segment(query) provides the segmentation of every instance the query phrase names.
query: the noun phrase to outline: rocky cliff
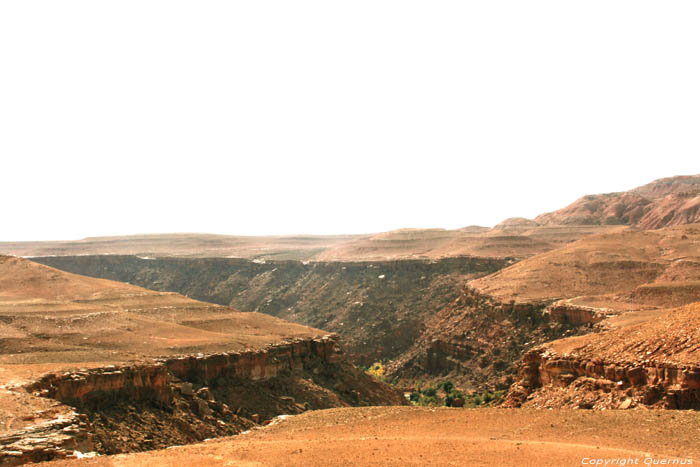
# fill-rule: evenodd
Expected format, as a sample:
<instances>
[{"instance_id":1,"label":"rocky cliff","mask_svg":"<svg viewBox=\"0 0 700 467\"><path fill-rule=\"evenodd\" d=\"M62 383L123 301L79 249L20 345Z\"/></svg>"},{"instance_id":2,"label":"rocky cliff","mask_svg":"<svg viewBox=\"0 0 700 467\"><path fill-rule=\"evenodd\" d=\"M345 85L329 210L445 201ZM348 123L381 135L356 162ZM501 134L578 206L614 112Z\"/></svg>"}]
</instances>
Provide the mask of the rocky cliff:
<instances>
[{"instance_id":1,"label":"rocky cliff","mask_svg":"<svg viewBox=\"0 0 700 467\"><path fill-rule=\"evenodd\" d=\"M329 335L322 338L294 340L260 350L169 357L139 364L101 367L47 375L25 387L33 396L57 399L75 409L73 418L64 418L0 438L0 465L11 465L76 455L80 452L116 453L146 450L193 442L218 436L230 435L266 422L278 415L299 413L310 409L370 405L400 405L406 403L402 393L358 370L344 361L334 336Z\"/></svg>"},{"instance_id":2,"label":"rocky cliff","mask_svg":"<svg viewBox=\"0 0 700 467\"><path fill-rule=\"evenodd\" d=\"M582 316L568 316L552 309L561 310L561 306L554 306L551 300L541 300L528 302L502 301L468 285L462 288L458 297L427 320L426 331L407 352L389 364L389 375L408 381L418 381L436 376L447 377L457 382L464 388L478 390L507 389L517 376L517 363L523 353L539 344L566 336L589 332L593 323Z\"/></svg>"},{"instance_id":3,"label":"rocky cliff","mask_svg":"<svg viewBox=\"0 0 700 467\"><path fill-rule=\"evenodd\" d=\"M700 409L700 365L687 365L668 362L647 362L639 364L632 362L612 362L603 358L585 359L569 356L561 356L553 352L536 350L528 353L522 359L519 382L512 387L508 396L507 406L582 408L586 409L625 408L642 405L668 409Z\"/></svg>"},{"instance_id":4,"label":"rocky cliff","mask_svg":"<svg viewBox=\"0 0 700 467\"><path fill-rule=\"evenodd\" d=\"M608 331L553 342L531 350L523 356L520 366L520 379L510 390L507 403L511 406L589 408L626 408L641 406L674 409L700 409L700 304L693 304L680 308L641 316L631 313L624 317L630 324L617 324Z\"/></svg>"}]
</instances>

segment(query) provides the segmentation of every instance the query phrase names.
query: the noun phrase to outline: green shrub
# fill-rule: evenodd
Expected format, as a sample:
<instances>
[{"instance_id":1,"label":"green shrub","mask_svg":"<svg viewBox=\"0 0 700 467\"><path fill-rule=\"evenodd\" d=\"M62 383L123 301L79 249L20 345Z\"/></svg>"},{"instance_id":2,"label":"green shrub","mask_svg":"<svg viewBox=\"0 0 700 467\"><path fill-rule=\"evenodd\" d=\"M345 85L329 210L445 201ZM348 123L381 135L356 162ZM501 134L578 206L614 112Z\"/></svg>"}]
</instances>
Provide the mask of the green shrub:
<instances>
[{"instance_id":1,"label":"green shrub","mask_svg":"<svg viewBox=\"0 0 700 467\"><path fill-rule=\"evenodd\" d=\"M450 381L446 381L439 385L442 389L446 395L453 391L455 387L454 388L454 384Z\"/></svg>"},{"instance_id":2,"label":"green shrub","mask_svg":"<svg viewBox=\"0 0 700 467\"><path fill-rule=\"evenodd\" d=\"M421 401L421 405L434 405L437 401L437 400L435 396L424 396Z\"/></svg>"}]
</instances>

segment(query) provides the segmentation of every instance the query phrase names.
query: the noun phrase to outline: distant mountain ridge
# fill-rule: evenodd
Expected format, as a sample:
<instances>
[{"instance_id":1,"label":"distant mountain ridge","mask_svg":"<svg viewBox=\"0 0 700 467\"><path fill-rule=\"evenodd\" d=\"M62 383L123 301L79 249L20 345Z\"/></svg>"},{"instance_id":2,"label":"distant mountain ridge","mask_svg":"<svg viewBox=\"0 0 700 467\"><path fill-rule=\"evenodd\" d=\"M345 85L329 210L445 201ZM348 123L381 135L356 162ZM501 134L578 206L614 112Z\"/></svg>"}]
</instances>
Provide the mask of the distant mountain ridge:
<instances>
[{"instance_id":1,"label":"distant mountain ridge","mask_svg":"<svg viewBox=\"0 0 700 467\"><path fill-rule=\"evenodd\" d=\"M563 209L537 216L534 220L538 225L629 225L644 229L656 229L672 226L696 223L700 223L700 175L692 175L664 178L625 192L591 195L584 196Z\"/></svg>"}]
</instances>

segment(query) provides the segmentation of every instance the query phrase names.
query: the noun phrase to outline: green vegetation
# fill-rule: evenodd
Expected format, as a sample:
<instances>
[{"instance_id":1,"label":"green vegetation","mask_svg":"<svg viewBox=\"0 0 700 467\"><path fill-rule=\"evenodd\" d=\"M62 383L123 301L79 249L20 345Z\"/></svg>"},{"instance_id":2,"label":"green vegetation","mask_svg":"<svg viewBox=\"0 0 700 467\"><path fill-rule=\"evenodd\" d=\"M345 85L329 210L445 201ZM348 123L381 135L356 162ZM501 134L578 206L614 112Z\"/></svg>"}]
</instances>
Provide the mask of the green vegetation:
<instances>
[{"instance_id":1,"label":"green vegetation","mask_svg":"<svg viewBox=\"0 0 700 467\"><path fill-rule=\"evenodd\" d=\"M377 379L383 382L386 382L386 378L385 373L386 371L383 362L376 362L371 366L364 371L373 376Z\"/></svg>"},{"instance_id":2,"label":"green vegetation","mask_svg":"<svg viewBox=\"0 0 700 467\"><path fill-rule=\"evenodd\" d=\"M474 408L479 407L489 407L499 405L504 401L506 394L506 390L501 390L493 392L489 391L481 393L474 393L466 395L460 390L450 381L444 381L433 386L429 386L425 388L418 387L410 394L409 399L413 405L424 406L437 406L458 407Z\"/></svg>"},{"instance_id":3,"label":"green vegetation","mask_svg":"<svg viewBox=\"0 0 700 467\"><path fill-rule=\"evenodd\" d=\"M481 393L476 393L465 396L465 407L471 407L469 408L479 407L496 406L501 404L505 399L506 393L505 389L493 392L488 391Z\"/></svg>"}]
</instances>

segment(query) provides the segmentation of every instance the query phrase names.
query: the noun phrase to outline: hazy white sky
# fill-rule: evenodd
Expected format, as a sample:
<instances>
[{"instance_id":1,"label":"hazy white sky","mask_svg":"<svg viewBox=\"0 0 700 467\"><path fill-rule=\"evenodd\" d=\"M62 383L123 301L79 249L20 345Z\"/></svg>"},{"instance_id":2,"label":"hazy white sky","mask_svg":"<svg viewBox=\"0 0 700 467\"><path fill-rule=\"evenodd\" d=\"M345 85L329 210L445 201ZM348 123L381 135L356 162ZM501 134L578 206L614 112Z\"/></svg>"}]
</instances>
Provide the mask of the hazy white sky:
<instances>
[{"instance_id":1,"label":"hazy white sky","mask_svg":"<svg viewBox=\"0 0 700 467\"><path fill-rule=\"evenodd\" d=\"M0 2L0 240L67 239L98 235L187 231L232 234L338 233L376 232L405 227L458 227L473 224L492 225L512 216L531 217L563 206L588 193L626 190L659 177L700 173L700 3L696 1L407 1L146 1L7 1Z\"/></svg>"}]
</instances>

